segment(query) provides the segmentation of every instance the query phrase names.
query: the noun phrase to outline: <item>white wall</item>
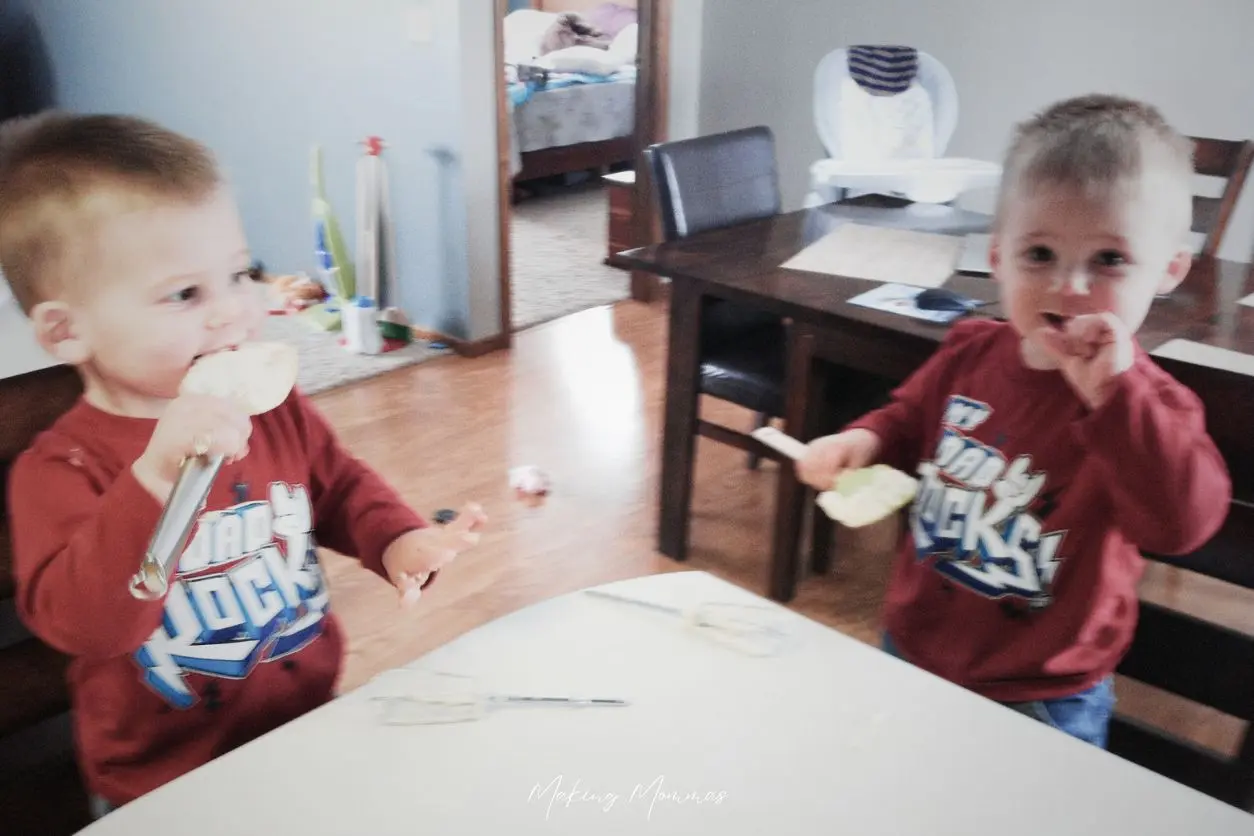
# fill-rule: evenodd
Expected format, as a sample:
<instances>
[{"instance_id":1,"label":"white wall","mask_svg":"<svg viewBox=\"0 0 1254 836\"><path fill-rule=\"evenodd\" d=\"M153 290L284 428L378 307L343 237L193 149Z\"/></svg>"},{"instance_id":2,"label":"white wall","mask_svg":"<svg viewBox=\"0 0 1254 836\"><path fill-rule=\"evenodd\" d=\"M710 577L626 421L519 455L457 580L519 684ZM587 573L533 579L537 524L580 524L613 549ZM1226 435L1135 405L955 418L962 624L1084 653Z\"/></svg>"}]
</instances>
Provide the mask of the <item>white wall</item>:
<instances>
[{"instance_id":1,"label":"white wall","mask_svg":"<svg viewBox=\"0 0 1254 836\"><path fill-rule=\"evenodd\" d=\"M1182 133L1232 139L1254 138L1254 61L1249 56L1254 37L1254 0L1051 0L949 0L929 6L919 0L788 0L787 4L748 0L712 0L703 4L699 122L701 134L766 123L775 131L786 208L799 208L807 188L807 167L822 154L813 123L812 76L819 59L831 49L861 43L897 43L917 46L945 63L955 78L961 101L958 127L948 154L998 160L1015 122L1059 98L1097 91L1135 96L1155 103ZM1220 255L1248 261L1254 248L1254 185L1248 186ZM972 209L990 210L991 194L979 194L963 202Z\"/></svg>"},{"instance_id":2,"label":"white wall","mask_svg":"<svg viewBox=\"0 0 1254 836\"><path fill-rule=\"evenodd\" d=\"M689 138L698 135L700 130L699 119L703 8L706 4L704 0L671 0L671 26L669 50L669 89L667 139L674 140ZM712 4L722 0L712 0Z\"/></svg>"}]
</instances>

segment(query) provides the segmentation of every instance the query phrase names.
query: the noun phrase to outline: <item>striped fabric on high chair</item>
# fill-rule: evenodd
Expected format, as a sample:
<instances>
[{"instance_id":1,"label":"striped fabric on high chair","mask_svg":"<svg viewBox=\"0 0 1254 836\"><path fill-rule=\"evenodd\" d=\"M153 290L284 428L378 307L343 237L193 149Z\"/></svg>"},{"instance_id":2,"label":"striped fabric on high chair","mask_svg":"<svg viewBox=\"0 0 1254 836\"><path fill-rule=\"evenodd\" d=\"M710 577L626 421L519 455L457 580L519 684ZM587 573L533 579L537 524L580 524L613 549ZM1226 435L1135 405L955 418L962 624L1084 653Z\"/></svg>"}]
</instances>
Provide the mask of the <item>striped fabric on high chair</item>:
<instances>
[{"instance_id":1,"label":"striped fabric on high chair","mask_svg":"<svg viewBox=\"0 0 1254 836\"><path fill-rule=\"evenodd\" d=\"M919 63L918 49L908 46L882 45L861 45L848 47L848 59L849 75L860 87L875 95L893 95L906 91L918 73Z\"/></svg>"}]
</instances>

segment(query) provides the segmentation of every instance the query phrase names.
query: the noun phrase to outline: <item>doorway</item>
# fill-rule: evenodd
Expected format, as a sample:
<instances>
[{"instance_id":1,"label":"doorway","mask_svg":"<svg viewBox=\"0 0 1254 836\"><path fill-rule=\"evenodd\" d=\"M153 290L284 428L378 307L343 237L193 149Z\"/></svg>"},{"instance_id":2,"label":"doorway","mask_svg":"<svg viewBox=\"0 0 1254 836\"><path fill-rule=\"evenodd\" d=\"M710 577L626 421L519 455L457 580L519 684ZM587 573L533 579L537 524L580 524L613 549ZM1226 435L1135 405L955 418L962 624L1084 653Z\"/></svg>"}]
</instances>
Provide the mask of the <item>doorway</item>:
<instances>
[{"instance_id":1,"label":"doorway","mask_svg":"<svg viewBox=\"0 0 1254 836\"><path fill-rule=\"evenodd\" d=\"M650 301L657 297L656 279L612 266L611 252L651 242L655 213L641 150L665 138L670 0L496 0L497 141L498 149L501 327L503 336L578 311L627 299Z\"/></svg>"}]
</instances>

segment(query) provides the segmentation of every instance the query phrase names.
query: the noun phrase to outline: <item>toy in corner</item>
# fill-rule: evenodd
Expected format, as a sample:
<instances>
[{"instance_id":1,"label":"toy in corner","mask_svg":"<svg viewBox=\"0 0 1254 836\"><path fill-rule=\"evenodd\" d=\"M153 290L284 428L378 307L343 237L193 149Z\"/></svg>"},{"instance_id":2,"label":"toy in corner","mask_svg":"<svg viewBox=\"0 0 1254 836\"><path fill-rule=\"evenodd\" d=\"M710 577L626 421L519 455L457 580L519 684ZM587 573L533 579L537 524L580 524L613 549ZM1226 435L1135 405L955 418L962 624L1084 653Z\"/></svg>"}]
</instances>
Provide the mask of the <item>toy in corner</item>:
<instances>
[{"instance_id":1,"label":"toy in corner","mask_svg":"<svg viewBox=\"0 0 1254 836\"><path fill-rule=\"evenodd\" d=\"M311 156L311 179L314 193L311 210L314 222L316 267L320 273L318 277L327 294L326 299L303 308L300 313L310 325L328 331L334 331L341 327L341 308L356 295L356 281L354 267L350 260L337 218L326 195L321 146L314 145Z\"/></svg>"},{"instance_id":2,"label":"toy in corner","mask_svg":"<svg viewBox=\"0 0 1254 836\"><path fill-rule=\"evenodd\" d=\"M366 151L357 163L357 224L356 294L344 307L342 318L344 325L344 346L351 351L367 354L376 354L402 348L413 340L408 317L394 304L397 296L395 262L391 234L391 218L386 169L381 156L385 144L379 136L370 136L360 142Z\"/></svg>"}]
</instances>

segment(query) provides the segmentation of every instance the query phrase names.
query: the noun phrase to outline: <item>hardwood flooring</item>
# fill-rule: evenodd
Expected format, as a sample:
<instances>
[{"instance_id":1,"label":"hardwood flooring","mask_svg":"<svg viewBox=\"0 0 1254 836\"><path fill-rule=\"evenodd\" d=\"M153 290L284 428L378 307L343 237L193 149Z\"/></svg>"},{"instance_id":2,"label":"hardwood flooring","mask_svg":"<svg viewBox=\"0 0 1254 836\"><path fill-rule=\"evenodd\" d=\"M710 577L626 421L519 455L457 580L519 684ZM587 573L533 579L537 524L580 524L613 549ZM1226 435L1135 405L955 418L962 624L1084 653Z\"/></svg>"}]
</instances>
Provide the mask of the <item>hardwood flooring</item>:
<instances>
[{"instance_id":1,"label":"hardwood flooring","mask_svg":"<svg viewBox=\"0 0 1254 836\"><path fill-rule=\"evenodd\" d=\"M750 472L742 452L704 440L698 442L690 559L681 565L655 553L656 501L666 350L665 306L625 302L614 307L591 310L517 334L514 349L470 360L452 356L320 394L315 399L351 450L389 478L424 515L471 500L482 502L491 518L481 544L443 572L414 610L400 610L391 587L343 557L328 556L333 599L349 635L349 654L341 688L352 689L376 673L411 660L488 621L551 596L616 579L691 568L705 570L765 595L775 468L770 462ZM803 579L792 609L864 641L877 641L879 610L897 530L882 527L855 538L843 536L830 574ZM1254 598L1246 591L1166 567L1151 567L1144 596L1247 631L1254 631ZM1230 751L1243 724L1128 681L1118 685L1121 708L1224 752ZM516 500L507 482L510 467L538 465L552 477L552 493L543 505L531 508ZM753 416L726 404L703 403L703 417L747 429Z\"/></svg>"}]
</instances>

